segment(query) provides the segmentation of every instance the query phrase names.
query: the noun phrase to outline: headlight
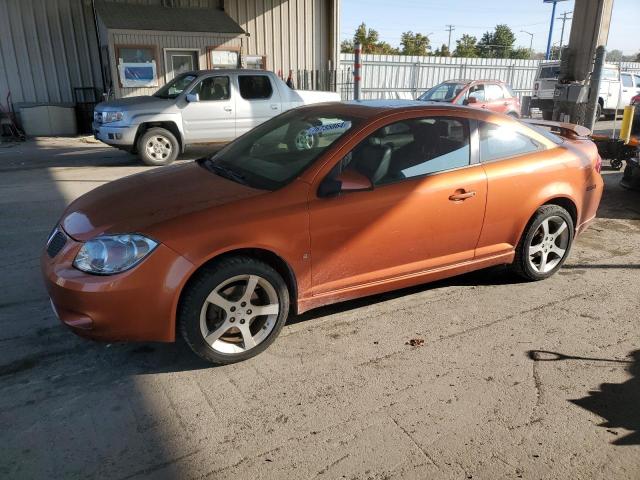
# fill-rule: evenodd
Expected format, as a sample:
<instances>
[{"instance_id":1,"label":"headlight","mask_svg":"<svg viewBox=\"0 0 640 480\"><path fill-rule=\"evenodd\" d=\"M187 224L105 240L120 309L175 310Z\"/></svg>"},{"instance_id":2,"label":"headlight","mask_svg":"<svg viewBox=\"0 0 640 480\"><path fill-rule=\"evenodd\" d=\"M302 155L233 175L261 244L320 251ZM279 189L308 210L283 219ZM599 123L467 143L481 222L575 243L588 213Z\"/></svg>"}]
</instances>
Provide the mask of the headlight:
<instances>
[{"instance_id":1,"label":"headlight","mask_svg":"<svg viewBox=\"0 0 640 480\"><path fill-rule=\"evenodd\" d=\"M124 234L122 235L100 236L86 242L79 251L73 263L75 268L90 273L108 275L122 272L131 268L137 264L153 251L158 244L153 240L137 234Z\"/></svg>"},{"instance_id":2,"label":"headlight","mask_svg":"<svg viewBox=\"0 0 640 480\"><path fill-rule=\"evenodd\" d=\"M124 116L124 112L103 112L102 115L102 122L105 123L110 123L120 121L122 120Z\"/></svg>"}]
</instances>

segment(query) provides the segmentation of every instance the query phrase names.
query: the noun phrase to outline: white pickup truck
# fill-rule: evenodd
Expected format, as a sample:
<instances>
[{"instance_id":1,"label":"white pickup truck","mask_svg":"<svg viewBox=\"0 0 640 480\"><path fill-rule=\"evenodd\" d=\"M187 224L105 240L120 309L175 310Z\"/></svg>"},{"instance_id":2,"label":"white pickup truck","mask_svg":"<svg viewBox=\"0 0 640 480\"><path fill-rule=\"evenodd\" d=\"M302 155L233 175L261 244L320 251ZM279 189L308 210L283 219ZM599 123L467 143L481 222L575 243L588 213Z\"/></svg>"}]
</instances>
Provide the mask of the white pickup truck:
<instances>
[{"instance_id":1,"label":"white pickup truck","mask_svg":"<svg viewBox=\"0 0 640 480\"><path fill-rule=\"evenodd\" d=\"M601 81L598 104L597 119L603 114L609 116L614 115L616 109L621 110L624 106L629 105L632 97L640 93L640 75L628 72L621 72L616 64L605 64ZM555 87L560 71L560 61L555 61L541 63L538 68L534 82L530 107L541 110L544 120L551 120L553 109Z\"/></svg>"},{"instance_id":2,"label":"white pickup truck","mask_svg":"<svg viewBox=\"0 0 640 480\"><path fill-rule=\"evenodd\" d=\"M165 165L170 163L189 146L206 143L226 143L282 112L301 105L341 100L337 93L293 90L272 72L251 70L210 70L183 73L157 91L154 95L133 97L104 102L97 105L94 112L93 132L96 139L114 147L136 153L143 162L150 165Z\"/></svg>"}]
</instances>

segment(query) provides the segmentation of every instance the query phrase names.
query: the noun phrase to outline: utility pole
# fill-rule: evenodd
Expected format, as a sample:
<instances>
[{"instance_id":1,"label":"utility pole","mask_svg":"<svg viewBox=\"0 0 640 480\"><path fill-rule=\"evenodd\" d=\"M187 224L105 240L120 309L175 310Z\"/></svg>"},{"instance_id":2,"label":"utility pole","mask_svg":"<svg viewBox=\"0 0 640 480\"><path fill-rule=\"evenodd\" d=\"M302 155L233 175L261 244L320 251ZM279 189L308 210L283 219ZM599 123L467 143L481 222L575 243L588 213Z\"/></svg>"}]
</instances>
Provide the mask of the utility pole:
<instances>
[{"instance_id":1,"label":"utility pole","mask_svg":"<svg viewBox=\"0 0 640 480\"><path fill-rule=\"evenodd\" d=\"M563 43L565 27L566 21L571 20L573 19L566 16L574 12L571 11L567 12L566 10L562 15L563 18L558 20L562 21L562 25L561 32L559 47L559 58L561 58L562 51L563 47Z\"/></svg>"},{"instance_id":2,"label":"utility pole","mask_svg":"<svg viewBox=\"0 0 640 480\"><path fill-rule=\"evenodd\" d=\"M553 119L589 126L594 118L594 112L597 108L599 92L599 73L605 60L605 52L609 31L614 0L576 0L573 9L573 22L567 47L563 51L560 69L560 73L554 94L554 106ZM598 61L594 70L594 58Z\"/></svg>"},{"instance_id":3,"label":"utility pole","mask_svg":"<svg viewBox=\"0 0 640 480\"><path fill-rule=\"evenodd\" d=\"M532 45L533 43L534 34L530 32L523 30L522 30L519 32L525 33L529 35L530 35L530 49L529 47L530 55L533 53Z\"/></svg>"},{"instance_id":4,"label":"utility pole","mask_svg":"<svg viewBox=\"0 0 640 480\"><path fill-rule=\"evenodd\" d=\"M448 40L448 51L451 52L451 35L453 30L455 30L455 26L453 25L446 25L446 31L447 29L449 33Z\"/></svg>"}]
</instances>

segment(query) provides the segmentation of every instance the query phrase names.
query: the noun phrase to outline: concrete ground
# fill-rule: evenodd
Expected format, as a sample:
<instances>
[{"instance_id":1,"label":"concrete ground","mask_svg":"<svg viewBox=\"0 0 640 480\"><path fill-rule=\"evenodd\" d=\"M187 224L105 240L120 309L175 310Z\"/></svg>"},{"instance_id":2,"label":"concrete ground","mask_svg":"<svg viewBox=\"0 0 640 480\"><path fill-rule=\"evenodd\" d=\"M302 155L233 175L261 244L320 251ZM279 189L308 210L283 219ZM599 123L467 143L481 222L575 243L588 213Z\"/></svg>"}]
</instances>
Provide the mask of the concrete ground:
<instances>
[{"instance_id":1,"label":"concrete ground","mask_svg":"<svg viewBox=\"0 0 640 480\"><path fill-rule=\"evenodd\" d=\"M0 145L0 326L0 479L166 478L343 479L442 479L640 479L640 194L619 188L620 172L605 171L606 191L597 222L578 240L565 267L555 277L539 283L521 283L500 267L414 288L320 309L290 320L277 341L266 352L247 362L213 369L194 357L184 344L98 344L75 337L54 319L40 278L38 259L46 237L68 201L104 182L147 169L123 152L73 139L40 139L13 146ZM413 339L424 339L421 347L408 344Z\"/></svg>"}]
</instances>

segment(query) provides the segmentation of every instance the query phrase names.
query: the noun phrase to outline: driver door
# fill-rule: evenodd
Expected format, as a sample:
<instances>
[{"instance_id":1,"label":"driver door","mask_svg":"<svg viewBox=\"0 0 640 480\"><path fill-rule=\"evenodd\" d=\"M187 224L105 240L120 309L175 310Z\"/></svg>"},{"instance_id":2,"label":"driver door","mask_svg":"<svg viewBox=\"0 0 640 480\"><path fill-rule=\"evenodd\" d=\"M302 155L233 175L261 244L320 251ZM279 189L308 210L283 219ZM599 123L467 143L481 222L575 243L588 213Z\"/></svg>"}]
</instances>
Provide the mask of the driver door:
<instances>
[{"instance_id":1,"label":"driver door","mask_svg":"<svg viewBox=\"0 0 640 480\"><path fill-rule=\"evenodd\" d=\"M186 140L188 144L197 143L222 142L230 141L236 138L236 123L235 100L231 86L230 77L225 75L203 77L188 93L192 95L198 95L198 101L187 102L182 111L183 126Z\"/></svg>"},{"instance_id":2,"label":"driver door","mask_svg":"<svg viewBox=\"0 0 640 480\"><path fill-rule=\"evenodd\" d=\"M428 117L395 123L379 130L365 139L331 171L352 169L372 180L373 190L344 192L327 198L315 196L310 201L310 225L313 295L320 295L419 273L472 259L481 230L486 199L487 181L483 168L477 162L477 155L471 155L469 120L451 117ZM411 137L409 143L399 146L396 136Z\"/></svg>"}]
</instances>

